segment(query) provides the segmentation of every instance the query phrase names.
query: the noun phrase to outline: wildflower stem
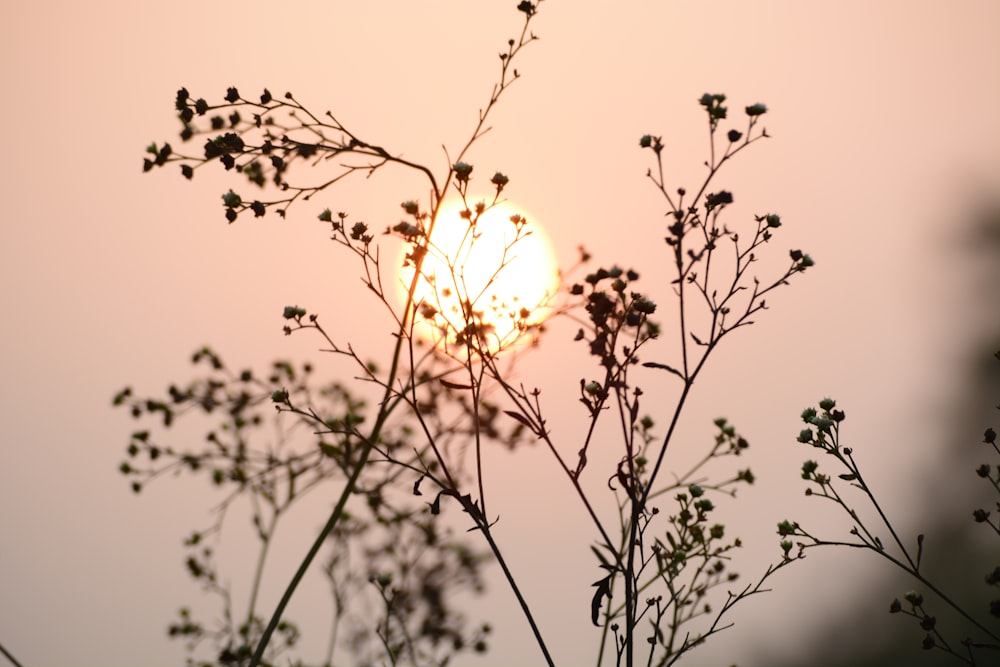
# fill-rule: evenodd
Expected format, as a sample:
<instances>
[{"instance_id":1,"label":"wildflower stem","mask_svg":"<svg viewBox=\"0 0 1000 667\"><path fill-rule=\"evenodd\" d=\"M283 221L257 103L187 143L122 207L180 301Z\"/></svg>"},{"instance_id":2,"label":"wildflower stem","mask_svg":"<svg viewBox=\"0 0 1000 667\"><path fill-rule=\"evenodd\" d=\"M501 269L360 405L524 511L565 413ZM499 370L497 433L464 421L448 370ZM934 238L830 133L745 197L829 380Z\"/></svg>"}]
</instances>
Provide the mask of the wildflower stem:
<instances>
[{"instance_id":1,"label":"wildflower stem","mask_svg":"<svg viewBox=\"0 0 1000 667\"><path fill-rule=\"evenodd\" d=\"M258 667L271 636L276 628L285 609L299 583L324 542L339 522L348 499L354 492L361 473L367 462L375 443L379 440L384 426L393 409L400 402L393 400L394 386L398 377L405 336L414 310L414 295L418 286L423 262L423 255L416 260L414 274L409 286L402 318L399 323L391 364L376 421L368 437L362 439L362 445L357 464L346 483L334 508L327 522L309 550L286 589L261 637L250 663L249 667Z\"/></svg>"},{"instance_id":2,"label":"wildflower stem","mask_svg":"<svg viewBox=\"0 0 1000 667\"><path fill-rule=\"evenodd\" d=\"M493 538L490 527L483 516L480 528L489 546L502 570L513 592L532 631L534 637L542 653L548 667L555 667L555 664L549 652L542 635L536 623L528 605L499 548Z\"/></svg>"},{"instance_id":3,"label":"wildflower stem","mask_svg":"<svg viewBox=\"0 0 1000 667\"><path fill-rule=\"evenodd\" d=\"M22 667L21 663L15 659L15 657L0 643L0 651L11 663L15 667Z\"/></svg>"},{"instance_id":4,"label":"wildflower stem","mask_svg":"<svg viewBox=\"0 0 1000 667\"><path fill-rule=\"evenodd\" d=\"M254 572L250 596L247 609L247 613L246 628L251 628L255 614L255 610L264 568L271 541L280 512L276 510L270 525L266 531L262 529L260 532L262 542Z\"/></svg>"}]
</instances>

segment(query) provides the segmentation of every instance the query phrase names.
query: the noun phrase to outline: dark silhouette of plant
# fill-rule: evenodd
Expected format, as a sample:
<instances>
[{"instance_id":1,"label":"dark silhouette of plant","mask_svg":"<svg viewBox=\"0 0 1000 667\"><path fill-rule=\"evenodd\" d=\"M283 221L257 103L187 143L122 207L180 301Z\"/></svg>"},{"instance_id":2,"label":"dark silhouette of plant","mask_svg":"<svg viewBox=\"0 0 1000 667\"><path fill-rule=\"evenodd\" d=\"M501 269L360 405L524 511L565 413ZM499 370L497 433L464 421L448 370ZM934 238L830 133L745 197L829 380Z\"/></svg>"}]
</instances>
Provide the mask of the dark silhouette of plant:
<instances>
[{"instance_id":1,"label":"dark silhouette of plant","mask_svg":"<svg viewBox=\"0 0 1000 667\"><path fill-rule=\"evenodd\" d=\"M830 474L820 471L820 463L814 460L804 461L801 476L811 484L805 491L807 496L830 501L847 515L853 524L848 539L826 537L814 529L806 529L796 521L786 520L778 524L782 550L789 561L803 558L808 550L818 547L839 546L865 550L878 556L905 573L934 596L934 602L928 602L919 590L911 590L890 602L889 612L914 618L923 632L922 649L940 650L961 662L971 665L993 664L1000 650L1000 632L995 623L1000 617L1000 596L991 600L986 609L971 609L925 575L921 568L926 535L920 533L914 541L902 538L865 480L852 448L841 445L841 427L846 417L833 399L825 398L815 407L807 408L801 415L807 427L800 432L797 441L812 446L833 458L837 469L844 471ZM945 634L933 609L939 605L965 622L971 633L959 639ZM998 515L1000 510L1000 459L996 457L993 464L985 463L976 468L976 474L992 487ZM991 511L979 507L972 512L973 521L986 526L1000 538L1000 523L991 518ZM995 591L1000 588L1000 562L991 571L984 573L984 583ZM1000 451L995 430L987 427L982 441L1000 458ZM864 518L867 509L874 510L878 518L874 523ZM860 506L853 499L859 496L866 507Z\"/></svg>"},{"instance_id":2,"label":"dark silhouette of plant","mask_svg":"<svg viewBox=\"0 0 1000 667\"><path fill-rule=\"evenodd\" d=\"M381 230L328 208L317 211L335 241L357 260L366 290L393 315L395 340L383 363L372 364L322 326L318 315L296 305L284 308L285 334L308 331L320 337L327 351L352 363L359 380L381 396L369 406L342 384L312 387L309 371L278 362L265 381L249 371L233 375L210 349L195 354L195 362L209 362L210 374L160 399L136 398L128 388L114 398L138 417L159 417L168 429L177 416L198 410L224 416L201 451L167 447L147 431L134 432L123 469L136 490L168 471L201 473L230 492L214 525L189 537L188 571L222 601L221 631L194 621L186 610L170 631L195 643L208 639L220 664L271 664L298 639L295 626L282 619L286 604L324 543L338 545L327 565L337 622L326 663L342 644L359 664L442 664L464 648L484 649L488 625L471 632L447 598L456 588L478 588L482 553L443 531L438 519L447 506L457 507L505 576L547 665L556 664L539 623L494 533L489 490L494 483L482 465L485 444L541 442L593 523L596 580L589 617L596 627L596 663L670 665L725 627L735 603L764 590L765 580L793 559L781 559L749 583L739 583L730 561L742 541L712 517L716 506L756 479L748 467L720 474L710 464L742 455L750 444L727 419L718 418L702 458L687 470L672 470L667 455L696 380L721 342L765 310L767 296L813 265L810 255L793 249L782 267L761 278L756 267L784 222L775 212L731 222L726 212L735 195L715 183L724 164L768 135L760 122L768 108L758 103L744 107L745 123L730 129L726 95L706 94L699 99L708 123L708 169L694 188L674 187L665 182L663 137L644 134L638 144L653 155L647 177L662 197L667 223L658 233L674 280L640 291L637 268L599 267L538 303L498 303L465 280L466 251L480 241L484 215L499 205L510 178L495 171L484 194L476 190L471 150L486 130L489 113L519 75L512 63L536 37L530 29L540 3L520 2L524 27L499 55L500 74L466 141L440 172L355 134L331 112L315 114L291 94L244 97L234 86L214 105L181 89L175 98L183 142L198 140L200 153L178 152L168 144L148 146L145 171L176 162L187 179L207 164L219 163L251 182L221 195L226 217L281 215L355 173L370 176L390 165L425 176L430 201L402 198L403 220ZM302 494L330 484L337 488L333 511L269 620L257 615L255 592L246 616L237 617L204 539L216 532L233 499L247 496L261 548L252 589L256 592L276 522ZM541 307L579 322L577 336L596 363L586 376L572 380L588 426L582 441L573 441L551 425L539 388L526 388L510 375L508 362L520 337L541 335L543 327L533 315ZM448 251L433 236L447 196L456 197L468 229L458 251ZM401 308L393 304L384 284L400 267L386 265L382 241L405 244L408 293ZM595 470L589 458L600 427L617 432L617 461L610 470ZM515 214L493 279L506 271L532 226ZM641 384L663 372L675 382L676 393L647 399ZM355 623L352 604L366 590L382 607ZM607 481L608 495L588 494L580 480L588 473ZM667 310L677 328L669 336L652 317ZM433 275L424 264L431 256L447 269ZM266 426L279 434L254 445ZM419 285L431 284L434 295L420 298ZM589 266L590 254L581 250L581 264ZM253 187L272 194L245 195Z\"/></svg>"}]
</instances>

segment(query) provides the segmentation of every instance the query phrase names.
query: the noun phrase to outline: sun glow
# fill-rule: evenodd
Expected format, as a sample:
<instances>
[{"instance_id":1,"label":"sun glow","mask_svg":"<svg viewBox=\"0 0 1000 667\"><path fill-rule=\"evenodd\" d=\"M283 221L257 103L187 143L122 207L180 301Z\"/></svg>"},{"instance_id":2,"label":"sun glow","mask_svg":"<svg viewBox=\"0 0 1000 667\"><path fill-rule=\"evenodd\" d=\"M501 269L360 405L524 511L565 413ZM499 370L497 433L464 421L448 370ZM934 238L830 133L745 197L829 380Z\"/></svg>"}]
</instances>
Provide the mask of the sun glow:
<instances>
[{"instance_id":1,"label":"sun glow","mask_svg":"<svg viewBox=\"0 0 1000 667\"><path fill-rule=\"evenodd\" d=\"M414 296L415 314L414 334L417 338L429 342L454 355L470 349L490 354L528 340L550 313L559 285L559 272L552 247L540 226L508 202L499 203L477 216L473 210L468 218L461 216L465 206L459 201L443 204L433 228ZM406 243L399 283L403 300L413 279L414 257L421 254L425 239L419 234Z\"/></svg>"}]
</instances>

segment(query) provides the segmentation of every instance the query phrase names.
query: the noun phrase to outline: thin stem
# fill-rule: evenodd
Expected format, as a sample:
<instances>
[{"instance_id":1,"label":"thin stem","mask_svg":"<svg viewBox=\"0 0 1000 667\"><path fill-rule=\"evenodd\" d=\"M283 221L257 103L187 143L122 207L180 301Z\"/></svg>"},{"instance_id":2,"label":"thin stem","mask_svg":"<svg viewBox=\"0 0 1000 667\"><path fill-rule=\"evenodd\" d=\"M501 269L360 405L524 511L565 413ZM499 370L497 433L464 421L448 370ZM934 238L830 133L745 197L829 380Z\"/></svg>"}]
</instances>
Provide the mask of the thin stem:
<instances>
[{"instance_id":1,"label":"thin stem","mask_svg":"<svg viewBox=\"0 0 1000 667\"><path fill-rule=\"evenodd\" d=\"M365 465L372 448L370 441L366 441L362 447L357 466L348 480L335 507L323 529L317 537L306 556L303 560L281 598L259 642L249 667L257 667L260 663L267 645L273 632L279 623L282 615L296 588L324 542L339 521L341 517L348 498L353 492L361 472Z\"/></svg>"},{"instance_id":2,"label":"thin stem","mask_svg":"<svg viewBox=\"0 0 1000 667\"><path fill-rule=\"evenodd\" d=\"M883 523L889 531L897 545L909 564L914 574L918 572L918 567L911 557L883 510L868 486L863 479L859 468L855 463L851 454L846 454L847 458L850 462L854 473L857 477L857 481L866 494L879 515Z\"/></svg>"},{"instance_id":3,"label":"thin stem","mask_svg":"<svg viewBox=\"0 0 1000 667\"><path fill-rule=\"evenodd\" d=\"M502 569L510 587L514 593L530 627L537 643L544 656L546 663L549 667L556 667L529 607L504 559L498 546L491 535L491 530L484 516L480 528L492 551Z\"/></svg>"},{"instance_id":4,"label":"thin stem","mask_svg":"<svg viewBox=\"0 0 1000 667\"><path fill-rule=\"evenodd\" d=\"M472 400L473 400L472 411L473 409L476 473L480 507L485 519L487 513L485 495L485 487L483 477L482 440L480 426L480 414L479 410L480 394L481 385L479 380L473 379ZM474 376L470 364L470 380Z\"/></svg>"},{"instance_id":5,"label":"thin stem","mask_svg":"<svg viewBox=\"0 0 1000 667\"><path fill-rule=\"evenodd\" d=\"M255 568L251 591L247 611L247 628L252 627L254 612L262 578L265 563L279 514L280 513L276 510L271 522L271 524L266 532L261 531L262 543Z\"/></svg>"},{"instance_id":6,"label":"thin stem","mask_svg":"<svg viewBox=\"0 0 1000 667\"><path fill-rule=\"evenodd\" d=\"M394 406L399 403L391 401L394 392L393 387L398 376L404 340L408 324L412 315L414 295L418 285L423 261L423 255L416 262L414 275L409 287L403 315L396 338L392 360L378 416L369 436L363 440L357 465L348 480L325 526L316 539L287 587L260 640L249 667L255 667L259 665L271 636L276 628L285 609L299 583L324 542L341 518L346 502L355 489L361 473L375 444L379 439L383 428Z\"/></svg>"},{"instance_id":7,"label":"thin stem","mask_svg":"<svg viewBox=\"0 0 1000 667\"><path fill-rule=\"evenodd\" d=\"M15 667L23 667L20 662L16 660L14 656L0 643L0 651L11 663Z\"/></svg>"},{"instance_id":8,"label":"thin stem","mask_svg":"<svg viewBox=\"0 0 1000 667\"><path fill-rule=\"evenodd\" d=\"M535 431L539 438L544 442L571 483L587 512L609 549L614 553L620 567L624 565L619 557L620 550L614 550L614 544L596 513L579 480L578 476L568 466L556 447L549 434L545 429L537 396L533 405L522 390L518 391L501 378L499 371L491 359L490 364L491 377L498 382L509 398L519 407L520 413L536 422ZM592 421L590 431L592 433L594 426ZM590 434L586 437L589 441Z\"/></svg>"},{"instance_id":9,"label":"thin stem","mask_svg":"<svg viewBox=\"0 0 1000 667\"><path fill-rule=\"evenodd\" d=\"M398 405L398 401L391 401L402 355L404 339L410 338L407 334L414 307L414 295L421 277L425 252L415 261L414 274L409 287L402 320L399 324L392 360L378 417L369 437L364 439L357 466L351 474L330 517L292 579L262 636L249 667L258 667L267 644L298 584L325 540L339 521L348 498L353 493L361 473L391 411L392 406ZM527 42L535 38L526 39L527 31L531 16L526 17L520 40L503 61L500 84L495 89L485 110L480 112L479 121L471 138L459 154L459 160L482 133L486 118L501 94L511 82L506 79L508 66L515 55ZM429 178L434 196L434 210L427 234L430 239L444 194L454 172L451 168L443 188L439 188L433 175L426 167L391 157L383 149L359 142L366 148L370 148L384 159L398 162L422 172ZM532 628L549 665L553 664L525 602L484 523L484 532L513 589Z\"/></svg>"},{"instance_id":10,"label":"thin stem","mask_svg":"<svg viewBox=\"0 0 1000 667\"><path fill-rule=\"evenodd\" d=\"M842 546L863 549L868 549L887 560L915 578L930 590L957 613L978 629L996 641L1000 641L1000 636L987 628L969 614L965 610L920 573L884 550L880 550L867 543L861 543L834 541L829 541L815 538L802 531L803 535L812 539L814 544L809 546Z\"/></svg>"}]
</instances>

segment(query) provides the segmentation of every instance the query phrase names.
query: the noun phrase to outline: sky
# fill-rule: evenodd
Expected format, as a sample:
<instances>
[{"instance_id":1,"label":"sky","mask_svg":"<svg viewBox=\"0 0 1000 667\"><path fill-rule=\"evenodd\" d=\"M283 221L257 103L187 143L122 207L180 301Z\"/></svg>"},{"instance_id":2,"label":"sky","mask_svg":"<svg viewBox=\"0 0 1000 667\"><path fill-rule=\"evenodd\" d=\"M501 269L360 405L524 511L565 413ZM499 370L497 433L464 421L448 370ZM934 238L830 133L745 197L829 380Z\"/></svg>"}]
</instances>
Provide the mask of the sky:
<instances>
[{"instance_id":1,"label":"sky","mask_svg":"<svg viewBox=\"0 0 1000 667\"><path fill-rule=\"evenodd\" d=\"M320 341L282 335L281 308L299 303L328 316L342 341L363 341L373 357L392 347L386 320L373 315L356 273L313 217L325 206L380 224L397 221L400 201L427 197L420 183L395 172L347 182L279 220L226 222L218 196L233 184L220 170L186 182L170 169L141 173L142 150L152 141L176 140L175 91L219 100L230 85L243 91L290 90L309 107L331 110L364 137L437 169L468 138L498 70L497 54L521 26L515 2L302 2L280 10L274 3L218 1L189 9L174 4L53 1L0 6L0 122L6 129L0 193L0 307L6 322L0 357L0 642L26 665L181 665L184 647L168 641L163 628L178 606L199 596L183 571L181 539L207 516L211 496L173 479L135 498L117 471L133 425L109 401L124 384L151 393L188 376L190 352L209 343L236 366L267 364L273 357L311 358L332 376L346 371L317 353ZM1000 193L999 61L1000 6L993 2L608 2L546 0L532 26L539 37L517 62L521 78L504 97L469 159L485 174L499 169L512 178L506 193L544 226L563 265L571 265L581 243L602 263L635 266L661 291L663 204L645 175L652 162L637 142L644 133L663 137L668 182L692 187L702 175L707 136L698 98L706 92L727 94L733 110L762 101L770 139L755 145L722 176L736 198L731 219L778 211L784 222L774 255L802 247L818 265L769 301L770 309L717 356L700 383L681 429L682 442L704 438L714 417L725 414L749 437L760 483L741 499L749 572L762 568L774 551L773 523L803 505L797 469L804 457L792 444L802 408L830 394L846 409L858 454L906 529L914 533L931 508L965 517L964 497L941 491L940 480L972 480L959 448L983 432L978 421L967 435L951 433L949 417L967 382L964 366L996 325L996 257L974 241L972 222ZM560 664L589 660L594 646L578 639L594 573L579 512L541 449L495 457L495 485L510 562L532 592ZM810 558L746 611L699 659L753 666L805 650L829 618L849 613L881 621L885 609L855 594L886 573L851 555ZM578 382L589 360L567 343L576 329L557 322L540 348L518 364L525 381L552 396L552 425L571 432L579 421ZM494 653L460 665L538 664L512 600L496 577L486 606L499 617ZM324 519L322 504L291 519L265 590L273 599ZM293 611L321 628L322 603L306 596ZM804 642L786 642L790 626Z\"/></svg>"}]
</instances>

